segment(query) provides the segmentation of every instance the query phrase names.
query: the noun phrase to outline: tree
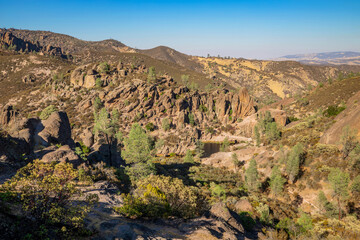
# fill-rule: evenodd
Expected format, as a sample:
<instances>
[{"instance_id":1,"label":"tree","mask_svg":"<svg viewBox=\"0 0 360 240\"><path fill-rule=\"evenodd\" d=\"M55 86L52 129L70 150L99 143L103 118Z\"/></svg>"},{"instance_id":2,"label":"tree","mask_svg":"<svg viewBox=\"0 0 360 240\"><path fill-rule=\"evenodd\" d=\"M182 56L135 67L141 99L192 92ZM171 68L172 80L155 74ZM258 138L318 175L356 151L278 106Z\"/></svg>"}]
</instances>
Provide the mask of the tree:
<instances>
[{"instance_id":1,"label":"tree","mask_svg":"<svg viewBox=\"0 0 360 240\"><path fill-rule=\"evenodd\" d=\"M200 158L203 156L204 152L204 143L199 140L197 140L195 144L196 145L195 150L196 155L199 159Z\"/></svg>"},{"instance_id":2,"label":"tree","mask_svg":"<svg viewBox=\"0 0 360 240\"><path fill-rule=\"evenodd\" d=\"M256 191L258 190L260 186L258 170L257 169L257 165L255 159L251 159L249 166L246 170L245 175L245 181L247 186L250 191Z\"/></svg>"},{"instance_id":3,"label":"tree","mask_svg":"<svg viewBox=\"0 0 360 240\"><path fill-rule=\"evenodd\" d=\"M320 191L318 195L318 199L317 199L319 206L320 210L323 212L325 212L325 215L328 217L333 217L337 215L336 210L332 203L328 201L328 200L323 191Z\"/></svg>"},{"instance_id":4,"label":"tree","mask_svg":"<svg viewBox=\"0 0 360 240\"><path fill-rule=\"evenodd\" d=\"M274 166L274 167L272 170L270 178L270 187L274 195L280 194L283 190L283 186L286 181L286 179L282 177L280 170L278 166Z\"/></svg>"},{"instance_id":5,"label":"tree","mask_svg":"<svg viewBox=\"0 0 360 240\"><path fill-rule=\"evenodd\" d=\"M240 165L240 160L239 162L238 157L236 153L234 153L231 155L232 161L235 167L235 171L237 171L237 170Z\"/></svg>"},{"instance_id":6,"label":"tree","mask_svg":"<svg viewBox=\"0 0 360 240\"><path fill-rule=\"evenodd\" d=\"M211 182L210 185L211 195L215 196L213 197L218 197L219 200L223 199L224 201L226 197L226 191L222 186L217 184L213 182Z\"/></svg>"},{"instance_id":7,"label":"tree","mask_svg":"<svg viewBox=\"0 0 360 240\"><path fill-rule=\"evenodd\" d=\"M281 135L281 133L278 128L276 122L272 122L268 124L267 123L266 130L266 136L268 140L273 141L279 139Z\"/></svg>"},{"instance_id":8,"label":"tree","mask_svg":"<svg viewBox=\"0 0 360 240\"><path fill-rule=\"evenodd\" d=\"M97 96L94 100L93 107L94 105L94 111L95 113L99 112L100 109L103 108L103 103L102 103L100 98L98 97Z\"/></svg>"},{"instance_id":9,"label":"tree","mask_svg":"<svg viewBox=\"0 0 360 240\"><path fill-rule=\"evenodd\" d=\"M156 78L155 66L154 68L153 66L149 68L148 73L147 80L150 84L151 83L155 82Z\"/></svg>"},{"instance_id":10,"label":"tree","mask_svg":"<svg viewBox=\"0 0 360 240\"><path fill-rule=\"evenodd\" d=\"M358 197L360 196L360 175L358 175L353 181L351 185L351 191L353 195L353 196Z\"/></svg>"},{"instance_id":11,"label":"tree","mask_svg":"<svg viewBox=\"0 0 360 240\"><path fill-rule=\"evenodd\" d=\"M57 111L57 109L54 105L50 105L44 109L43 110L40 114L39 118L42 120L45 120L49 118L49 117L52 113Z\"/></svg>"},{"instance_id":12,"label":"tree","mask_svg":"<svg viewBox=\"0 0 360 240\"><path fill-rule=\"evenodd\" d=\"M130 164L133 163L145 163L151 159L152 158L151 153L151 145L149 139L149 138L145 132L138 123L134 123L131 128L130 132L127 138L124 139L124 150L122 151L122 155L126 162Z\"/></svg>"},{"instance_id":13,"label":"tree","mask_svg":"<svg viewBox=\"0 0 360 240\"><path fill-rule=\"evenodd\" d=\"M344 172L338 168L335 168L330 171L328 178L333 190L333 194L334 198L336 198L338 203L339 217L339 221L341 218L341 201L343 201L347 199L349 195L348 190L350 178L348 173Z\"/></svg>"},{"instance_id":14,"label":"tree","mask_svg":"<svg viewBox=\"0 0 360 240\"><path fill-rule=\"evenodd\" d=\"M194 160L193 155L191 150L187 150L186 153L185 157L184 158L184 162L187 163L194 163Z\"/></svg>"},{"instance_id":15,"label":"tree","mask_svg":"<svg viewBox=\"0 0 360 240\"><path fill-rule=\"evenodd\" d=\"M188 86L189 84L189 75L182 75L181 78L182 81L185 86Z\"/></svg>"},{"instance_id":16,"label":"tree","mask_svg":"<svg viewBox=\"0 0 360 240\"><path fill-rule=\"evenodd\" d=\"M195 124L194 115L191 113L189 113L188 116L189 122L191 126L195 126Z\"/></svg>"},{"instance_id":17,"label":"tree","mask_svg":"<svg viewBox=\"0 0 360 240\"><path fill-rule=\"evenodd\" d=\"M357 136L357 131L352 129L347 125L343 130L341 137L341 141L340 141L343 146L342 151L343 155L343 159L346 159L349 155L352 150L358 145Z\"/></svg>"},{"instance_id":18,"label":"tree","mask_svg":"<svg viewBox=\"0 0 360 240\"><path fill-rule=\"evenodd\" d=\"M303 149L303 145L300 143L299 143L295 145L289 155L286 165L286 171L289 177L289 179L292 183L295 180L299 173L300 165L302 163L304 154Z\"/></svg>"},{"instance_id":19,"label":"tree","mask_svg":"<svg viewBox=\"0 0 360 240\"><path fill-rule=\"evenodd\" d=\"M226 138L225 136L225 138L222 143L220 147L220 151L223 152L227 152L229 149L230 143L227 136Z\"/></svg>"},{"instance_id":20,"label":"tree","mask_svg":"<svg viewBox=\"0 0 360 240\"><path fill-rule=\"evenodd\" d=\"M53 224L59 226L65 226L74 228L78 228L82 227L84 218L91 208L89 204L94 203L97 199L95 194L91 194L87 196L82 204L73 204L72 200L80 200L80 190L76 186L76 180L78 177L78 171L73 168L72 164L68 163L45 163L39 160L36 160L17 171L16 175L2 186L8 191L15 193L24 210L33 218L46 224Z\"/></svg>"},{"instance_id":21,"label":"tree","mask_svg":"<svg viewBox=\"0 0 360 240\"><path fill-rule=\"evenodd\" d=\"M305 213L302 213L300 217L299 219L298 217L297 224L302 228L302 232L307 232L311 230L313 228L312 219L310 215Z\"/></svg>"},{"instance_id":22,"label":"tree","mask_svg":"<svg viewBox=\"0 0 360 240\"><path fill-rule=\"evenodd\" d=\"M97 137L102 137L105 141L108 147L109 155L109 165L113 167L112 150L112 146L116 146L117 145L117 141L120 140L121 133L119 131L119 124L118 126L119 118L119 112L115 109L113 110L111 116L106 109L107 108L102 108L98 114L96 112L94 113L95 121L94 128L94 132Z\"/></svg>"},{"instance_id":23,"label":"tree","mask_svg":"<svg viewBox=\"0 0 360 240\"><path fill-rule=\"evenodd\" d=\"M168 118L164 118L162 121L162 127L164 131L166 131L170 130L171 124L170 125L170 120Z\"/></svg>"}]
</instances>

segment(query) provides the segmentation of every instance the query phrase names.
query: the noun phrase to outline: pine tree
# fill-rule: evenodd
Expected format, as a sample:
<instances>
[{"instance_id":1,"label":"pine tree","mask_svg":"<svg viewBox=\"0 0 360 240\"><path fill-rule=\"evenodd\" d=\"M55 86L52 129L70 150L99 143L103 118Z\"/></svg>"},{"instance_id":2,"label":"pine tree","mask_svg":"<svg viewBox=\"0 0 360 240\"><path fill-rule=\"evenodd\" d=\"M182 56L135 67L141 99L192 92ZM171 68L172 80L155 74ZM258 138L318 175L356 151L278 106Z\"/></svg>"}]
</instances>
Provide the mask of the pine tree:
<instances>
[{"instance_id":1,"label":"pine tree","mask_svg":"<svg viewBox=\"0 0 360 240\"><path fill-rule=\"evenodd\" d=\"M270 178L270 187L274 195L280 194L283 190L283 186L286 181L282 176L280 170L278 166L275 166L272 170L272 172Z\"/></svg>"},{"instance_id":2,"label":"pine tree","mask_svg":"<svg viewBox=\"0 0 360 240\"><path fill-rule=\"evenodd\" d=\"M151 83L155 82L156 78L155 66L154 68L153 66L149 68L147 79L149 83Z\"/></svg>"},{"instance_id":3,"label":"pine tree","mask_svg":"<svg viewBox=\"0 0 360 240\"><path fill-rule=\"evenodd\" d=\"M203 156L204 152L204 143L199 140L196 141L196 146L195 151L197 158L201 158Z\"/></svg>"},{"instance_id":4,"label":"pine tree","mask_svg":"<svg viewBox=\"0 0 360 240\"><path fill-rule=\"evenodd\" d=\"M149 138L145 132L138 123L134 123L131 128L130 132L127 138L124 139L124 150L122 151L122 155L126 162L130 164L131 163L145 163L151 159L152 158L151 153L151 144Z\"/></svg>"},{"instance_id":5,"label":"pine tree","mask_svg":"<svg viewBox=\"0 0 360 240\"><path fill-rule=\"evenodd\" d=\"M235 171L237 171L239 166L240 166L240 160L239 162L238 157L236 153L233 153L231 157L232 159L232 161L235 167Z\"/></svg>"},{"instance_id":6,"label":"pine tree","mask_svg":"<svg viewBox=\"0 0 360 240\"><path fill-rule=\"evenodd\" d=\"M299 173L300 165L301 164L304 152L303 151L303 147L301 143L298 143L298 144L294 146L288 157L286 165L286 171L289 177L289 179L292 183L295 180Z\"/></svg>"},{"instance_id":7,"label":"pine tree","mask_svg":"<svg viewBox=\"0 0 360 240\"><path fill-rule=\"evenodd\" d=\"M339 217L339 221L341 218L341 201L342 201L346 200L349 196L349 192L348 191L350 179L349 174L340 170L339 168L333 168L328 176L328 179L333 189L333 194L334 198L336 198L338 203Z\"/></svg>"},{"instance_id":8,"label":"pine tree","mask_svg":"<svg viewBox=\"0 0 360 240\"><path fill-rule=\"evenodd\" d=\"M184 162L187 163L194 163L194 160L193 155L191 150L187 150L186 153L185 157L184 158Z\"/></svg>"},{"instance_id":9,"label":"pine tree","mask_svg":"<svg viewBox=\"0 0 360 240\"><path fill-rule=\"evenodd\" d=\"M255 159L252 159L249 164L249 166L246 170L245 175L245 181L247 186L250 191L257 191L259 188L260 187L259 176L257 169L257 165Z\"/></svg>"},{"instance_id":10,"label":"pine tree","mask_svg":"<svg viewBox=\"0 0 360 240\"><path fill-rule=\"evenodd\" d=\"M119 131L119 124L118 126L119 118L119 113L117 110L113 110L111 116L106 109L107 108L102 108L99 113L94 112L95 121L94 128L94 132L97 137L100 137L104 139L108 147L109 155L109 162L110 166L113 166L112 157L112 146L117 145L117 141L120 140L121 133Z\"/></svg>"}]
</instances>

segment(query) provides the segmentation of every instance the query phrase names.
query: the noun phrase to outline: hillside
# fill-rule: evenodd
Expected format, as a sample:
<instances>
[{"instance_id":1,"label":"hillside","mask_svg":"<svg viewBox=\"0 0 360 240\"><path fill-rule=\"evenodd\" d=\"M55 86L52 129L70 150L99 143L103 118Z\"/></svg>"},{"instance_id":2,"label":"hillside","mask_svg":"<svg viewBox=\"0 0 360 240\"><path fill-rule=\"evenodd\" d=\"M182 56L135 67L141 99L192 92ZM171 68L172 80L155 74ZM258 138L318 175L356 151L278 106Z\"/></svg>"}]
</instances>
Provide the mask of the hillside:
<instances>
[{"instance_id":1,"label":"hillside","mask_svg":"<svg viewBox=\"0 0 360 240\"><path fill-rule=\"evenodd\" d=\"M315 66L292 61L269 61L207 57L191 57L166 47L159 47L148 50L134 50L115 40L89 42L52 32L2 29L0 33L0 239L190 239L360 239L360 211L360 134L360 78L357 66Z\"/></svg>"},{"instance_id":2,"label":"hillside","mask_svg":"<svg viewBox=\"0 0 360 240\"><path fill-rule=\"evenodd\" d=\"M288 61L286 60L297 61L305 64L320 65L360 65L360 53L356 52L351 52L347 51L349 52L330 52L322 53L302 54L288 55L276 59L274 60L283 61Z\"/></svg>"}]
</instances>

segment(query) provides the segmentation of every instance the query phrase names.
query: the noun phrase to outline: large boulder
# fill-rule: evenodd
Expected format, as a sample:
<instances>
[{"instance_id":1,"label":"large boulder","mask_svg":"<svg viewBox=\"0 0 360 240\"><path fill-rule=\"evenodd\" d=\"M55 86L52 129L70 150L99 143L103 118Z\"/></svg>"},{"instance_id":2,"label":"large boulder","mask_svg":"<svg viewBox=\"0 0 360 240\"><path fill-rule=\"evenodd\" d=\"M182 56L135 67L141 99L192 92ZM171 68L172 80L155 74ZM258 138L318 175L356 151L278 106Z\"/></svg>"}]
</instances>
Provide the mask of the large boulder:
<instances>
[{"instance_id":1,"label":"large boulder","mask_svg":"<svg viewBox=\"0 0 360 240\"><path fill-rule=\"evenodd\" d=\"M41 159L43 161L47 163L54 162L67 162L71 163L76 167L80 165L81 164L81 160L79 158L72 149L68 145L64 145L54 151L51 151L43 156Z\"/></svg>"},{"instance_id":2,"label":"large boulder","mask_svg":"<svg viewBox=\"0 0 360 240\"><path fill-rule=\"evenodd\" d=\"M242 225L240 223L235 217L235 214L234 214L228 209L224 203L220 202L212 206L210 210L211 215L212 215L220 220L224 221L240 232L244 233L244 229Z\"/></svg>"},{"instance_id":3,"label":"large boulder","mask_svg":"<svg viewBox=\"0 0 360 240\"><path fill-rule=\"evenodd\" d=\"M53 112L49 117L49 118L41 122L43 127L43 128L38 134L39 138L40 137L49 144L60 144L65 145L70 144L72 146L73 142L71 138L71 129L69 120L67 114L64 112Z\"/></svg>"}]
</instances>

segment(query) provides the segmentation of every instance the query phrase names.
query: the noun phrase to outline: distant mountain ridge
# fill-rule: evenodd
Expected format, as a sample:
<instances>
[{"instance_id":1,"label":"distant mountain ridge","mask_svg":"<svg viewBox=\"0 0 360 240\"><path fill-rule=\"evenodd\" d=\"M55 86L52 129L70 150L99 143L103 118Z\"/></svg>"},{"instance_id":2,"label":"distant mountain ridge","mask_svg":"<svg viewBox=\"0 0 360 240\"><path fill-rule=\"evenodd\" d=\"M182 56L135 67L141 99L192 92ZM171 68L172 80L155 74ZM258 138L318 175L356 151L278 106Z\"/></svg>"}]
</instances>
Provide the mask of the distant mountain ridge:
<instances>
[{"instance_id":1,"label":"distant mountain ridge","mask_svg":"<svg viewBox=\"0 0 360 240\"><path fill-rule=\"evenodd\" d=\"M338 52L328 52L320 53L302 54L298 54L282 56L282 57L274 59L274 60L279 61L288 61L286 60L296 61L307 64L326 65L360 65L360 53L358 52L346 51L340 51Z\"/></svg>"}]
</instances>

